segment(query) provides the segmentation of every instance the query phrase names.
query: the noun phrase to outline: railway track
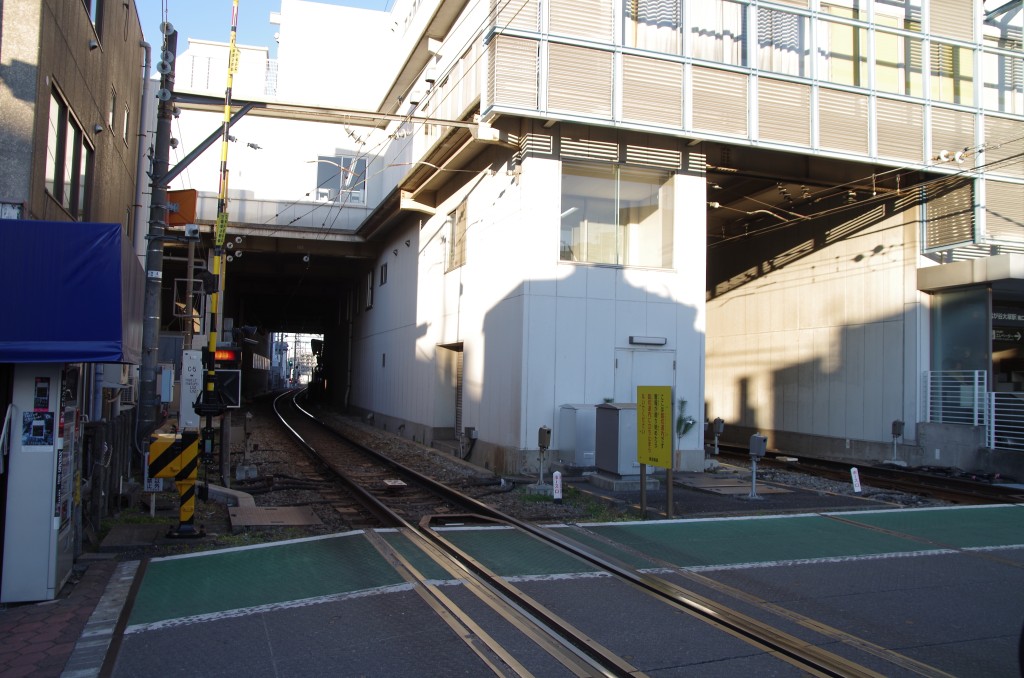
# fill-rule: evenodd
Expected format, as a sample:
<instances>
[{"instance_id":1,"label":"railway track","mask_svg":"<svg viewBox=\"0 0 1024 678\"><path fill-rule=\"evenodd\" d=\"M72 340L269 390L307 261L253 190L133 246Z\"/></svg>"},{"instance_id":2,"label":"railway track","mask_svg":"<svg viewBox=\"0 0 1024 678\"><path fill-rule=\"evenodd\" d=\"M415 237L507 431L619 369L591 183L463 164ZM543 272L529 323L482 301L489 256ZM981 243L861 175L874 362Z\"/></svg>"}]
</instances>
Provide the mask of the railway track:
<instances>
[{"instance_id":1,"label":"railway track","mask_svg":"<svg viewBox=\"0 0 1024 678\"><path fill-rule=\"evenodd\" d=\"M563 534L506 515L480 501L393 462L367 462L373 451L341 438L296 404L292 393L288 426L323 466L344 480L347 493L384 527L391 527L458 580L509 624L532 641L572 675L640 676L642 671L497 574L445 536L444 528L453 524L499 526L516 530L629 584L632 595L649 596L683 614L689 615L809 674L823 676L876 676L884 674L819 646L839 641L850 649L917 675L944 676L938 670L851 636L826 635L815 640L798 637L663 578L637 570ZM503 641L499 641L429 581L395 545L368 530L370 541L496 675L533 675ZM400 479L404 486L397 492L388 479ZM808 621L807 630L820 633L821 625Z\"/></svg>"},{"instance_id":2,"label":"railway track","mask_svg":"<svg viewBox=\"0 0 1024 678\"><path fill-rule=\"evenodd\" d=\"M851 482L851 467L856 466L861 482L877 488L902 492L964 505L1019 503L1024 502L1024 491L1007 486L889 466L857 465L849 463L791 455L781 452L769 453L758 461L759 468L779 468L844 482ZM742 463L749 461L749 455L745 447L719 444L719 457Z\"/></svg>"}]
</instances>

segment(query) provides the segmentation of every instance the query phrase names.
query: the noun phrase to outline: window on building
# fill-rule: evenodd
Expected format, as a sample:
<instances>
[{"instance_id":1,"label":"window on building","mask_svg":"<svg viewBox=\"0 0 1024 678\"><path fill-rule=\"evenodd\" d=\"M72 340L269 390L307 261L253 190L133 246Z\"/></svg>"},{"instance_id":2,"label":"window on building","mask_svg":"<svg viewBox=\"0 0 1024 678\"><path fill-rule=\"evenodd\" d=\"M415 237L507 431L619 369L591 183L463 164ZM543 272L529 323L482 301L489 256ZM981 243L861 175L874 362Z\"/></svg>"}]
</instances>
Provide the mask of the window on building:
<instances>
[{"instance_id":1,"label":"window on building","mask_svg":"<svg viewBox=\"0 0 1024 678\"><path fill-rule=\"evenodd\" d=\"M974 92L974 54L973 49L935 42L931 42L931 88L930 95L932 99L950 103L965 104L972 104Z\"/></svg>"},{"instance_id":2,"label":"window on building","mask_svg":"<svg viewBox=\"0 0 1024 678\"><path fill-rule=\"evenodd\" d=\"M746 66L746 55L747 26L745 5L727 0L704 0L688 4L691 38L693 57L725 64L740 66Z\"/></svg>"},{"instance_id":3,"label":"window on building","mask_svg":"<svg viewBox=\"0 0 1024 678\"><path fill-rule=\"evenodd\" d=\"M457 269L466 264L466 249L467 211L466 201L464 201L447 217L449 245L447 272Z\"/></svg>"},{"instance_id":4,"label":"window on building","mask_svg":"<svg viewBox=\"0 0 1024 678\"><path fill-rule=\"evenodd\" d=\"M986 12L983 30L985 49L982 55L983 91L983 104L986 109L1019 115L1024 113L1024 42L1024 9L1018 4L1008 3L993 7ZM991 3L985 3L988 10Z\"/></svg>"},{"instance_id":5,"label":"window on building","mask_svg":"<svg viewBox=\"0 0 1024 678\"><path fill-rule=\"evenodd\" d=\"M914 32L922 32L922 0L874 0L874 22L879 25L888 26Z\"/></svg>"},{"instance_id":6,"label":"window on building","mask_svg":"<svg viewBox=\"0 0 1024 678\"><path fill-rule=\"evenodd\" d=\"M875 34L875 85L877 90L919 97L923 96L923 82L922 63L923 43L922 39L878 30Z\"/></svg>"},{"instance_id":7,"label":"window on building","mask_svg":"<svg viewBox=\"0 0 1024 678\"><path fill-rule=\"evenodd\" d=\"M92 180L93 151L87 143L81 127L64 101L55 91L51 94L47 138L47 151L45 173L45 189L74 219L84 220L88 214L89 190Z\"/></svg>"},{"instance_id":8,"label":"window on building","mask_svg":"<svg viewBox=\"0 0 1024 678\"><path fill-rule=\"evenodd\" d=\"M111 90L110 107L108 114L108 126L112 132L115 128L116 117L118 111L117 104L117 96L116 91L112 86Z\"/></svg>"},{"instance_id":9,"label":"window on building","mask_svg":"<svg viewBox=\"0 0 1024 678\"><path fill-rule=\"evenodd\" d=\"M124 141L127 146L129 138L129 132L130 110L129 106L126 104L124 105L122 122L123 126L122 131L122 136Z\"/></svg>"},{"instance_id":10,"label":"window on building","mask_svg":"<svg viewBox=\"0 0 1024 678\"><path fill-rule=\"evenodd\" d=\"M564 162L562 170L560 260L630 266L639 266L668 268L672 266L673 233L674 223L673 174L666 171L611 165L596 165Z\"/></svg>"},{"instance_id":11,"label":"window on building","mask_svg":"<svg viewBox=\"0 0 1024 678\"><path fill-rule=\"evenodd\" d=\"M103 13L104 0L82 0L88 13L91 21L97 32L99 36L102 21Z\"/></svg>"},{"instance_id":12,"label":"window on building","mask_svg":"<svg viewBox=\"0 0 1024 678\"><path fill-rule=\"evenodd\" d=\"M808 18L774 9L757 8L757 19L758 67L763 70L790 75L804 77L810 77L810 39Z\"/></svg>"},{"instance_id":13,"label":"window on building","mask_svg":"<svg viewBox=\"0 0 1024 678\"><path fill-rule=\"evenodd\" d=\"M340 155L322 155L318 157L317 172L316 200L336 202L345 205L366 205L366 158Z\"/></svg>"},{"instance_id":14,"label":"window on building","mask_svg":"<svg viewBox=\"0 0 1024 678\"><path fill-rule=\"evenodd\" d=\"M383 286L387 283L388 275L388 266L387 261L381 265L380 270L379 286Z\"/></svg>"},{"instance_id":15,"label":"window on building","mask_svg":"<svg viewBox=\"0 0 1024 678\"><path fill-rule=\"evenodd\" d=\"M821 20L818 24L818 42L819 78L833 83L858 87L866 87L868 82L867 73L867 32L866 28L839 22Z\"/></svg>"},{"instance_id":16,"label":"window on building","mask_svg":"<svg viewBox=\"0 0 1024 678\"><path fill-rule=\"evenodd\" d=\"M372 309L374 300L374 273L371 269L366 275L365 296L365 309L368 310Z\"/></svg>"},{"instance_id":17,"label":"window on building","mask_svg":"<svg viewBox=\"0 0 1024 678\"><path fill-rule=\"evenodd\" d=\"M680 0L625 0L624 5L625 16L623 38L625 46L671 54L679 54L681 50L680 15Z\"/></svg>"}]
</instances>

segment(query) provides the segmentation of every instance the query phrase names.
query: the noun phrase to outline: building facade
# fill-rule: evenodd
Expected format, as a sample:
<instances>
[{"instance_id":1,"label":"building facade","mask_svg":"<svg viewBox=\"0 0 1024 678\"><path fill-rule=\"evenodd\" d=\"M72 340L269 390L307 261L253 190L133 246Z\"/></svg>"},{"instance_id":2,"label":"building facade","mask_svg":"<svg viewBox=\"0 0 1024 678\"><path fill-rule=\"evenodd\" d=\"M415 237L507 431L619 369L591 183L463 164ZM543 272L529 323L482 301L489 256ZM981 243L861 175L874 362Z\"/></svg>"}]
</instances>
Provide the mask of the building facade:
<instances>
[{"instance_id":1,"label":"building facade","mask_svg":"<svg viewBox=\"0 0 1024 678\"><path fill-rule=\"evenodd\" d=\"M137 183L143 125L143 76L148 54L134 3L105 0L11 0L0 6L0 289L4 311L0 324L0 408L4 413L3 463L0 467L0 602L52 599L70 575L74 558L80 553L87 527L98 529L100 519L120 501L120 493L135 466L132 367L140 361L143 273L135 252L147 230L135 217L140 200Z\"/></svg>"},{"instance_id":2,"label":"building facade","mask_svg":"<svg viewBox=\"0 0 1024 678\"><path fill-rule=\"evenodd\" d=\"M283 0L276 92L345 108L344 89L323 96L315 78L302 85L298 73L316 73L311 23L330 12L335 37L380 65L377 79L350 99L356 109L375 91L377 125L335 131L321 140L362 166L361 204L327 186L322 207L342 219L360 215L350 234L361 248L340 324L324 340L347 359L335 378L343 404L374 415L374 423L429 443L450 438L475 460L507 473L535 467L538 427L556 427L564 404L633 403L636 385L671 385L678 414L726 421L726 440L763 432L773 446L802 453L967 467L1019 463L1014 435L992 436L992 394L1016 392L1017 257L1024 240L1024 63L1021 56L1022 5L994 0L717 0L685 1L563 0L398 2L389 13L359 14ZM681 468L705 447L700 426L675 441ZM306 145L300 153L318 159L325 152Z\"/></svg>"}]
</instances>

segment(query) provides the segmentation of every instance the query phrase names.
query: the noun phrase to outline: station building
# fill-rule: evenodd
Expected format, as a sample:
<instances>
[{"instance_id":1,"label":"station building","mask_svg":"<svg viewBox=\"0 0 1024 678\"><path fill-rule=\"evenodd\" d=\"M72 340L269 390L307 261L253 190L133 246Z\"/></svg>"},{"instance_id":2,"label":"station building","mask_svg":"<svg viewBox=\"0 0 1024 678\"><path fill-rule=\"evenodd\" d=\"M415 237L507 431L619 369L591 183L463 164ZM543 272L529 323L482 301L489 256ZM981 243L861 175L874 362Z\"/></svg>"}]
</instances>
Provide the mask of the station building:
<instances>
[{"instance_id":1,"label":"station building","mask_svg":"<svg viewBox=\"0 0 1024 678\"><path fill-rule=\"evenodd\" d=\"M250 96L279 107L235 124L240 170L232 173L232 226L248 263L290 247L288 263L275 263L281 280L304 280L323 295L327 392L335 404L361 412L376 425L432 445L449 441L461 455L504 473L536 468L539 427L551 426L558 441L566 407L633 403L637 385L670 385L677 416L724 420L725 438L740 442L760 431L773 447L801 454L1024 473L1024 413L1016 406L1024 389L1022 288L1024 231L1024 74L1021 3L1002 0L489 0L408 0L383 13L282 0L277 58L258 65L263 90ZM191 186L200 190L200 223L212 223L216 173L210 153L193 163ZM677 468L703 468L705 434L699 424L674 440ZM210 105L182 100L181 124L191 137L217 120ZM193 44L178 66L214 59L221 46ZM179 77L179 91L216 94L218 87ZM239 323L259 318L253 303L230 310ZM319 259L341 272L312 286ZM291 246L265 245L270 237L291 239Z\"/></svg>"}]
</instances>

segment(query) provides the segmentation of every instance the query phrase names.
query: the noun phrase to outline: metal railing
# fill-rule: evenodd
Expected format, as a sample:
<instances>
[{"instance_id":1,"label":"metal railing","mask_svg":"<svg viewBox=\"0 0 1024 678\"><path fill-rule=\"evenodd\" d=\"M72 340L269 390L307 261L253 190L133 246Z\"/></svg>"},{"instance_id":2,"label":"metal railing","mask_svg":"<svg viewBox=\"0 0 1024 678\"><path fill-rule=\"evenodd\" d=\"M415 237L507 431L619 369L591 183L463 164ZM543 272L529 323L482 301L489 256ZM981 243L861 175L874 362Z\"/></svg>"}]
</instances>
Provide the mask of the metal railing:
<instances>
[{"instance_id":1,"label":"metal railing","mask_svg":"<svg viewBox=\"0 0 1024 678\"><path fill-rule=\"evenodd\" d=\"M961 370L926 371L926 385L925 390L927 422L980 426L986 426L989 418L988 401L987 372L982 370L975 371Z\"/></svg>"},{"instance_id":2,"label":"metal railing","mask_svg":"<svg viewBox=\"0 0 1024 678\"><path fill-rule=\"evenodd\" d=\"M1024 450L1024 392L993 392L988 394L989 398L990 425L986 427L986 447L1019 450Z\"/></svg>"},{"instance_id":3,"label":"metal railing","mask_svg":"<svg viewBox=\"0 0 1024 678\"><path fill-rule=\"evenodd\" d=\"M988 392L988 373L984 371L930 371L925 374L925 392L926 422L980 426L984 427L985 445L991 449L999 448L1024 451L1024 392Z\"/></svg>"}]
</instances>

